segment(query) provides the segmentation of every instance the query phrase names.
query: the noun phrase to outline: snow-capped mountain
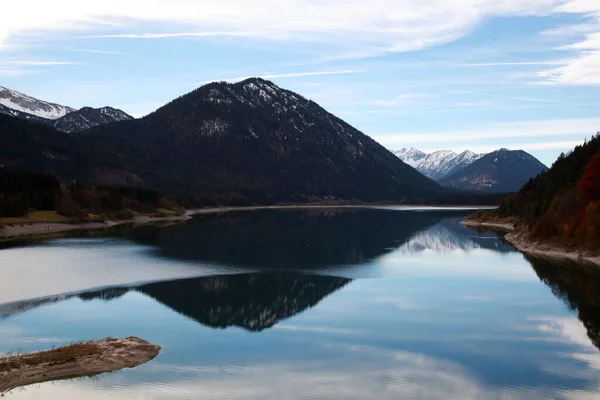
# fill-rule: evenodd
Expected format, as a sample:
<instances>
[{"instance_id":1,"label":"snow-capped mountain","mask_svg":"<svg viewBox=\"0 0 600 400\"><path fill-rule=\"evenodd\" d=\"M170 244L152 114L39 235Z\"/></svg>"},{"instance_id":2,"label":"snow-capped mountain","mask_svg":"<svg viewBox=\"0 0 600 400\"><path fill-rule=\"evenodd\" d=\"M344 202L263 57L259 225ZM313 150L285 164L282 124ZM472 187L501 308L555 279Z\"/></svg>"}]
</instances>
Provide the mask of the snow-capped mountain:
<instances>
[{"instance_id":1,"label":"snow-capped mountain","mask_svg":"<svg viewBox=\"0 0 600 400\"><path fill-rule=\"evenodd\" d=\"M512 151L507 149L500 149L484 156L462 169L444 179L440 183L444 186L460 189L485 191L490 192L516 192L530 179L549 169L533 156L525 151L519 150Z\"/></svg>"},{"instance_id":2,"label":"snow-capped mountain","mask_svg":"<svg viewBox=\"0 0 600 400\"><path fill-rule=\"evenodd\" d=\"M425 175L435 180L441 180L449 176L466 167L484 155L482 154L477 154L468 150L458 154L450 150L441 150L428 154L414 148L404 148L403 150L391 151L406 163L412 166Z\"/></svg>"},{"instance_id":3,"label":"snow-capped mountain","mask_svg":"<svg viewBox=\"0 0 600 400\"><path fill-rule=\"evenodd\" d=\"M40 100L16 91L0 86L0 105L4 106L0 111L5 114L21 117L18 113L22 113L45 119L55 120L75 110L73 108L61 105Z\"/></svg>"},{"instance_id":4,"label":"snow-capped mountain","mask_svg":"<svg viewBox=\"0 0 600 400\"><path fill-rule=\"evenodd\" d=\"M122 111L111 107L96 108L86 107L70 113L53 122L53 126L58 130L69 133L81 132L96 126L112 123L125 120L131 120L135 118Z\"/></svg>"},{"instance_id":5,"label":"snow-capped mountain","mask_svg":"<svg viewBox=\"0 0 600 400\"><path fill-rule=\"evenodd\" d=\"M406 148L399 150L392 151L392 153L398 157L407 164L415 168L419 165L419 162L425 158L427 154L415 148Z\"/></svg>"}]
</instances>

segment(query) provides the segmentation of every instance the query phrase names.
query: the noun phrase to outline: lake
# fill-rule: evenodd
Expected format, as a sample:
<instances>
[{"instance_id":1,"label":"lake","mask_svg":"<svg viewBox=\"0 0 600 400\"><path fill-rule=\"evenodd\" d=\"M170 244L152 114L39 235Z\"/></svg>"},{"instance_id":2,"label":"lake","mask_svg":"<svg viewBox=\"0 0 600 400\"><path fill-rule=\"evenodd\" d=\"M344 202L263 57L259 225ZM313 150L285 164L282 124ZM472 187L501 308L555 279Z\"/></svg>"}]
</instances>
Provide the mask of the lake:
<instances>
[{"instance_id":1,"label":"lake","mask_svg":"<svg viewBox=\"0 0 600 400\"><path fill-rule=\"evenodd\" d=\"M4 244L0 251L0 352L31 351L107 337L138 336L164 348L155 360L137 368L91 378L53 382L14 390L5 397L16 399L380 399L600 399L600 269L568 262L536 260L519 253L492 232L479 233L459 224L468 211L386 207L366 208L247 211L198 216L184 224L165 226L120 227L107 233Z\"/></svg>"}]
</instances>

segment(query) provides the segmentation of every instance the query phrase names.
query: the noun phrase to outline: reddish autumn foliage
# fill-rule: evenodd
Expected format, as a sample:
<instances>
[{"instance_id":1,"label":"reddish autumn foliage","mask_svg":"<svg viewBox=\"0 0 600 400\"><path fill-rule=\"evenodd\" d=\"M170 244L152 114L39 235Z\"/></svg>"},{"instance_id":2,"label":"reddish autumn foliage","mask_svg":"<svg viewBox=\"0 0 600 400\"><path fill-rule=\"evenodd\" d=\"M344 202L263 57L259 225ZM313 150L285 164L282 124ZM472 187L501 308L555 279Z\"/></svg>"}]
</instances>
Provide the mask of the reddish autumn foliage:
<instances>
[{"instance_id":1,"label":"reddish autumn foliage","mask_svg":"<svg viewBox=\"0 0 600 400\"><path fill-rule=\"evenodd\" d=\"M581 179L578 181L577 185L582 201L586 204L600 200L600 153L598 153L589 161L586 167L585 172Z\"/></svg>"}]
</instances>

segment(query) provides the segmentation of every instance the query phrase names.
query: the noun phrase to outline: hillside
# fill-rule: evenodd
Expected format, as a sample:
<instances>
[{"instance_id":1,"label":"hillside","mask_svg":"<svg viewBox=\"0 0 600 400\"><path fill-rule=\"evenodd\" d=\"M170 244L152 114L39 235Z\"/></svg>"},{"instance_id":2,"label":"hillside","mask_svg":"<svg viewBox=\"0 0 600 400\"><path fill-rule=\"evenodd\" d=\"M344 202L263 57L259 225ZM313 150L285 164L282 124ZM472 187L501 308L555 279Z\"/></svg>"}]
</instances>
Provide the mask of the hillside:
<instances>
[{"instance_id":1,"label":"hillside","mask_svg":"<svg viewBox=\"0 0 600 400\"><path fill-rule=\"evenodd\" d=\"M547 172L527 182L518 193L505 199L497 211L486 213L480 213L473 218L485 221L504 219L511 219L524 227L513 235L513 241L523 247L528 246L534 251L533 241L539 241L539 246L543 245L566 252L573 250L591 250L594 256L600 248L600 134L595 136L566 155L562 155Z\"/></svg>"},{"instance_id":2,"label":"hillside","mask_svg":"<svg viewBox=\"0 0 600 400\"><path fill-rule=\"evenodd\" d=\"M14 90L13 90L0 86L0 105L4 106L2 113L9 113L11 109L14 112L20 113L19 115L11 114L14 116L21 116L26 117L29 115L44 119L53 120L60 118L70 112L75 111L73 108L37 99Z\"/></svg>"},{"instance_id":3,"label":"hillside","mask_svg":"<svg viewBox=\"0 0 600 400\"><path fill-rule=\"evenodd\" d=\"M487 154L454 174L440 181L442 186L459 189L484 191L488 192L505 193L516 192L530 179L547 170L547 167L531 155L521 150L512 151L505 149L501 149Z\"/></svg>"},{"instance_id":4,"label":"hillside","mask_svg":"<svg viewBox=\"0 0 600 400\"><path fill-rule=\"evenodd\" d=\"M210 194L215 197L234 197L241 201L263 203L333 199L368 201L398 201L430 198L441 189L438 185L404 163L376 142L311 101L262 79L255 78L234 84L221 82L209 84L177 99L144 118L95 128L82 134L90 144L111 147L127 164L128 170L142 177L153 186L175 190L188 190Z\"/></svg>"},{"instance_id":5,"label":"hillside","mask_svg":"<svg viewBox=\"0 0 600 400\"><path fill-rule=\"evenodd\" d=\"M49 173L54 174L61 182L69 182L73 180L80 180L89 183L97 183L113 185L144 185L143 181L137 176L127 171L126 160L121 159L115 152L103 145L90 143L75 135L71 135L56 130L46 125L9 116L0 114L0 167L8 167L19 170Z\"/></svg>"},{"instance_id":6,"label":"hillside","mask_svg":"<svg viewBox=\"0 0 600 400\"><path fill-rule=\"evenodd\" d=\"M415 148L403 148L405 149L393 151L393 153L406 163L417 169L421 173L438 182L451 175L465 168L483 156L483 154L477 154L468 150L458 154L450 150L442 150L427 154Z\"/></svg>"},{"instance_id":7,"label":"hillside","mask_svg":"<svg viewBox=\"0 0 600 400\"><path fill-rule=\"evenodd\" d=\"M52 126L58 130L69 133L75 133L84 131L97 126L121 121L135 119L123 111L110 107L97 108L85 107L79 110L71 112L60 118L52 122Z\"/></svg>"},{"instance_id":8,"label":"hillside","mask_svg":"<svg viewBox=\"0 0 600 400\"><path fill-rule=\"evenodd\" d=\"M177 99L142 119L123 121L96 127L74 136L38 124L0 114L0 164L21 169L53 173L63 182L78 179L90 184L143 186L202 195L207 201L228 204L263 204L330 200L359 201L424 201L435 197L442 189L434 182L404 163L376 142L309 100L261 79L250 79L236 84L220 83L209 84Z\"/></svg>"}]
</instances>

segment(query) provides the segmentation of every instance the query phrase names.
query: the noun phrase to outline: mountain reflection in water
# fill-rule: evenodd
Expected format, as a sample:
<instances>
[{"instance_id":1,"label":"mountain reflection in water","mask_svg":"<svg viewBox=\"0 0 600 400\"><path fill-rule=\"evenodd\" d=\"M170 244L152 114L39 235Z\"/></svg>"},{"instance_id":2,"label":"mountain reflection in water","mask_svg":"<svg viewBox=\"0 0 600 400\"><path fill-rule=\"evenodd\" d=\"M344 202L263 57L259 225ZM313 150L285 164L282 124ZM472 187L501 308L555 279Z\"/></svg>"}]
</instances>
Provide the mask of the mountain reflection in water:
<instances>
[{"instance_id":1,"label":"mountain reflection in water","mask_svg":"<svg viewBox=\"0 0 600 400\"><path fill-rule=\"evenodd\" d=\"M366 263L400 248L413 252L427 250L446 250L483 248L503 252L513 252L512 247L498 242L494 233L479 234L457 223L464 218L465 211L429 211L415 212L380 209L315 209L311 210L267 210L200 215L183 225L167 230L149 226L131 230L125 234L128 238L151 246L152 255L169 259L201 262L221 265L267 269L324 269L332 267Z\"/></svg>"},{"instance_id":2,"label":"mountain reflection in water","mask_svg":"<svg viewBox=\"0 0 600 400\"><path fill-rule=\"evenodd\" d=\"M85 300L101 299L110 300L120 297L130 291L135 291L146 295L176 311L204 325L216 328L240 327L252 331L260 331L272 327L277 323L316 305L327 296L348 284L351 280L343 278L283 272L270 272L220 276L155 283L134 288L115 288L78 295Z\"/></svg>"}]
</instances>

